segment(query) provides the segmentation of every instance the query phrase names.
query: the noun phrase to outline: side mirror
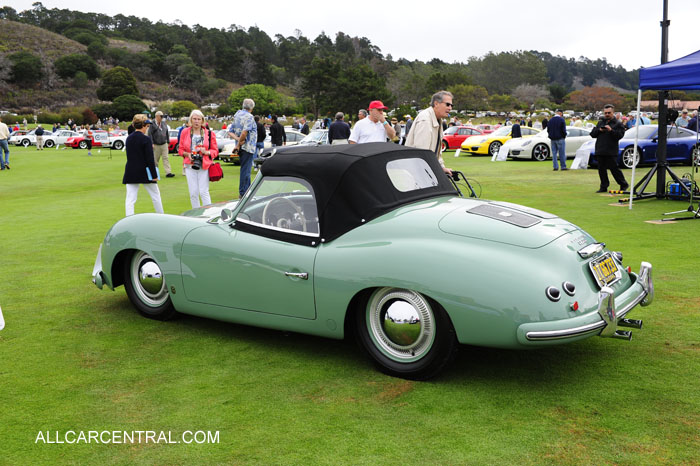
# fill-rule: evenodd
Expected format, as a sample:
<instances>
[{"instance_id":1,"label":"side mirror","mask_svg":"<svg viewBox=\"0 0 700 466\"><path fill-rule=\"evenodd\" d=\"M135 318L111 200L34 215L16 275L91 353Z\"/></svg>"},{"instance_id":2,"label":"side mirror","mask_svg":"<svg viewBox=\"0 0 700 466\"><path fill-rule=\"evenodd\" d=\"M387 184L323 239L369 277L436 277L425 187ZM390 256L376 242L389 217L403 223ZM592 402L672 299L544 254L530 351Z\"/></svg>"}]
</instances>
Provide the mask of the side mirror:
<instances>
[{"instance_id":1,"label":"side mirror","mask_svg":"<svg viewBox=\"0 0 700 466\"><path fill-rule=\"evenodd\" d=\"M227 223L233 219L233 215L231 210L227 208L223 209L222 209L220 216L220 219L222 223Z\"/></svg>"}]
</instances>

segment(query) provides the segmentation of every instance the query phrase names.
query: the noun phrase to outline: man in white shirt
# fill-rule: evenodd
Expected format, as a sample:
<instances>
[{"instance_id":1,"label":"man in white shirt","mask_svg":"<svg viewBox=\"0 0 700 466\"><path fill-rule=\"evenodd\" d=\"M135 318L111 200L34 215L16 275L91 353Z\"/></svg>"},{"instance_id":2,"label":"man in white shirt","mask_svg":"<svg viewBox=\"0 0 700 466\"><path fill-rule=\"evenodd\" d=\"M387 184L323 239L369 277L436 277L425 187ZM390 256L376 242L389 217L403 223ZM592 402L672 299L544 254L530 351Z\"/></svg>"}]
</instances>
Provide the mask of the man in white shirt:
<instances>
[{"instance_id":1,"label":"man in white shirt","mask_svg":"<svg viewBox=\"0 0 700 466\"><path fill-rule=\"evenodd\" d=\"M387 122L383 112L387 107L380 101L376 100L371 102L369 106L369 113L368 117L360 120L356 123L351 133L349 140L350 144L354 144L374 142L386 142L388 137L389 140L393 139L396 133L393 127Z\"/></svg>"}]
</instances>

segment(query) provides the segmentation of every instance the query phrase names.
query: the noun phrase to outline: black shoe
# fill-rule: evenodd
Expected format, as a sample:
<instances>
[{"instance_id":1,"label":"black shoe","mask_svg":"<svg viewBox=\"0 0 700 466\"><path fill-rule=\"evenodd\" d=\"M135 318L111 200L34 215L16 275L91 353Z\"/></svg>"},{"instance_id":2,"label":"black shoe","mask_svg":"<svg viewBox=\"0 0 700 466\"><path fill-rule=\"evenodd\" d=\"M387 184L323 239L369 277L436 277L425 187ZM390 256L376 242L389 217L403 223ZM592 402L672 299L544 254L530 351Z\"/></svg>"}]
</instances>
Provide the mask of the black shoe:
<instances>
[{"instance_id":1,"label":"black shoe","mask_svg":"<svg viewBox=\"0 0 700 466\"><path fill-rule=\"evenodd\" d=\"M627 184L623 185L620 188L621 191L627 191L629 189L629 185Z\"/></svg>"},{"instance_id":2,"label":"black shoe","mask_svg":"<svg viewBox=\"0 0 700 466\"><path fill-rule=\"evenodd\" d=\"M556 167L552 169L554 170L552 171L556 171L560 170Z\"/></svg>"},{"instance_id":3,"label":"black shoe","mask_svg":"<svg viewBox=\"0 0 700 466\"><path fill-rule=\"evenodd\" d=\"M9 170L10 168L9 164L5 164L5 169Z\"/></svg>"},{"instance_id":4,"label":"black shoe","mask_svg":"<svg viewBox=\"0 0 700 466\"><path fill-rule=\"evenodd\" d=\"M176 176L174 174L170 173L169 173L165 176L169 178Z\"/></svg>"},{"instance_id":5,"label":"black shoe","mask_svg":"<svg viewBox=\"0 0 700 466\"><path fill-rule=\"evenodd\" d=\"M607 187L606 189L600 188L600 189L595 192L598 193L606 193L607 191Z\"/></svg>"},{"instance_id":6,"label":"black shoe","mask_svg":"<svg viewBox=\"0 0 700 466\"><path fill-rule=\"evenodd\" d=\"M565 171L569 169L565 167L560 170Z\"/></svg>"}]
</instances>

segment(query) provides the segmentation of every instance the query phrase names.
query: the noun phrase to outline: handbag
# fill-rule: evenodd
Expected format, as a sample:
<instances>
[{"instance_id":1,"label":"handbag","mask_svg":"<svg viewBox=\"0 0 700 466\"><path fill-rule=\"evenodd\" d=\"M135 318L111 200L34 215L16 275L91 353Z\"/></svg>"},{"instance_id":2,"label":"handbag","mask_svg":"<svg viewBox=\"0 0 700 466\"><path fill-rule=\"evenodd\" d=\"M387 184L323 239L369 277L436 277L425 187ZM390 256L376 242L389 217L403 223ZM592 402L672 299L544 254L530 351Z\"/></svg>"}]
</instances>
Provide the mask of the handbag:
<instances>
[{"instance_id":1,"label":"handbag","mask_svg":"<svg viewBox=\"0 0 700 466\"><path fill-rule=\"evenodd\" d=\"M224 177L223 172L221 167L219 163L217 162L211 164L208 170L209 172L209 178L211 182L215 182L220 180Z\"/></svg>"}]
</instances>

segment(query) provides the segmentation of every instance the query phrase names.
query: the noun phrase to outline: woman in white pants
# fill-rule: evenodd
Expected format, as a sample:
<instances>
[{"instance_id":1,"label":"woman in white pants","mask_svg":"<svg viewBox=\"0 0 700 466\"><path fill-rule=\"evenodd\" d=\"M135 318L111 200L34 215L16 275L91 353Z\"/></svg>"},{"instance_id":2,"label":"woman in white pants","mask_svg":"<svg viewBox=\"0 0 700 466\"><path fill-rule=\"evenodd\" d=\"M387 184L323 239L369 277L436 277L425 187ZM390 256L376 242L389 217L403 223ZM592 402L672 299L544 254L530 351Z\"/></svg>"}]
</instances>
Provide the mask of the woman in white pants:
<instances>
[{"instance_id":1,"label":"woman in white pants","mask_svg":"<svg viewBox=\"0 0 700 466\"><path fill-rule=\"evenodd\" d=\"M183 130L180 137L179 154L184 157L183 161L190 197L192 208L211 204L211 198L209 192L209 175L208 171L213 159L218 156L218 147L214 133L208 129L204 127L204 117L201 111L195 109L191 113L189 119L190 126ZM201 158L201 162L194 159Z\"/></svg>"},{"instance_id":2,"label":"woman in white pants","mask_svg":"<svg viewBox=\"0 0 700 466\"><path fill-rule=\"evenodd\" d=\"M150 122L144 114L136 114L132 121L135 131L127 137L125 145L127 159L123 181L126 186L126 195L125 208L126 216L133 215L139 188L142 184L151 197L155 211L159 213L164 213L159 190L157 184L157 175L151 139L146 135Z\"/></svg>"}]
</instances>

